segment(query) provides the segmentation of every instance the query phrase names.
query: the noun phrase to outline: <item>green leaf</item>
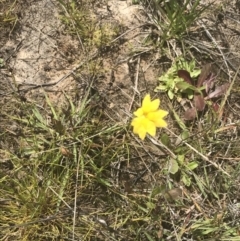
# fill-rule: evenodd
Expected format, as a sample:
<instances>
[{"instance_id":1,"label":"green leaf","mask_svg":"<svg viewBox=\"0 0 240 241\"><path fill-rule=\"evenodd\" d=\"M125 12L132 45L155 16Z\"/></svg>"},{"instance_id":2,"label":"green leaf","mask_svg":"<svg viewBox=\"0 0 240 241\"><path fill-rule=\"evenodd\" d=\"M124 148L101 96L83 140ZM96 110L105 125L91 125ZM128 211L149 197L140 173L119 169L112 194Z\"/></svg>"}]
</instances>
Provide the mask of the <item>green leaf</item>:
<instances>
[{"instance_id":1,"label":"green leaf","mask_svg":"<svg viewBox=\"0 0 240 241\"><path fill-rule=\"evenodd\" d=\"M201 72L201 70L195 70L190 72L190 76L193 78L195 78L199 76Z\"/></svg>"},{"instance_id":2,"label":"green leaf","mask_svg":"<svg viewBox=\"0 0 240 241\"><path fill-rule=\"evenodd\" d=\"M171 109L176 120L178 124L182 130L186 130L188 128L186 126L177 113L178 112L174 112L176 111L172 108ZM171 105L170 107L172 107Z\"/></svg>"},{"instance_id":3,"label":"green leaf","mask_svg":"<svg viewBox=\"0 0 240 241\"><path fill-rule=\"evenodd\" d=\"M106 179L99 178L98 181L102 184L108 187L112 187L112 184L105 180Z\"/></svg>"},{"instance_id":4,"label":"green leaf","mask_svg":"<svg viewBox=\"0 0 240 241\"><path fill-rule=\"evenodd\" d=\"M154 209L156 205L155 204L151 202L147 202L146 204L147 208L152 209Z\"/></svg>"},{"instance_id":5,"label":"green leaf","mask_svg":"<svg viewBox=\"0 0 240 241\"><path fill-rule=\"evenodd\" d=\"M178 155L177 158L181 165L182 164L183 164L185 159L185 155Z\"/></svg>"},{"instance_id":6,"label":"green leaf","mask_svg":"<svg viewBox=\"0 0 240 241\"><path fill-rule=\"evenodd\" d=\"M168 147L170 146L171 142L169 136L166 134L164 133L162 134L160 139L163 144Z\"/></svg>"},{"instance_id":7,"label":"green leaf","mask_svg":"<svg viewBox=\"0 0 240 241\"><path fill-rule=\"evenodd\" d=\"M189 138L189 132L186 130L184 130L181 134L181 139L184 140L185 140Z\"/></svg>"},{"instance_id":8,"label":"green leaf","mask_svg":"<svg viewBox=\"0 0 240 241\"><path fill-rule=\"evenodd\" d=\"M144 230L144 233L149 241L155 241L155 239L153 239L151 235L150 235L146 232Z\"/></svg>"},{"instance_id":9,"label":"green leaf","mask_svg":"<svg viewBox=\"0 0 240 241\"><path fill-rule=\"evenodd\" d=\"M45 126L47 126L47 122L40 113L38 109L34 108L33 110L32 108L32 111L34 115L40 123L44 125Z\"/></svg>"},{"instance_id":10,"label":"green leaf","mask_svg":"<svg viewBox=\"0 0 240 241\"><path fill-rule=\"evenodd\" d=\"M155 91L160 90L167 91L168 95L171 100L174 98L175 94L178 94L177 91L185 91L191 89L189 90L199 91L196 87L184 81L181 80L183 79L178 77L178 70L182 69L188 71L191 77L195 78L196 77L200 74L201 70L196 68L195 67L195 62L193 59L191 62L187 62L185 59L180 57L179 59L172 64L171 68L169 68L167 72L162 75L159 79L159 81L163 84L158 86L155 90ZM193 97L193 93L189 93L188 96Z\"/></svg>"},{"instance_id":11,"label":"green leaf","mask_svg":"<svg viewBox=\"0 0 240 241\"><path fill-rule=\"evenodd\" d=\"M188 83L184 81L182 81L177 83L176 82L176 87L181 90L191 89L194 87Z\"/></svg>"},{"instance_id":12,"label":"green leaf","mask_svg":"<svg viewBox=\"0 0 240 241\"><path fill-rule=\"evenodd\" d=\"M191 89L187 89L183 91L185 95L186 94L188 98L189 99L193 99L194 95L194 91Z\"/></svg>"},{"instance_id":13,"label":"green leaf","mask_svg":"<svg viewBox=\"0 0 240 241\"><path fill-rule=\"evenodd\" d=\"M176 77L175 79L172 78L168 80L170 81L167 82L167 86L172 89L174 89L177 82L177 81Z\"/></svg>"},{"instance_id":14,"label":"green leaf","mask_svg":"<svg viewBox=\"0 0 240 241\"><path fill-rule=\"evenodd\" d=\"M168 90L168 95L171 100L173 99L174 95L174 93L170 90Z\"/></svg>"},{"instance_id":15,"label":"green leaf","mask_svg":"<svg viewBox=\"0 0 240 241\"><path fill-rule=\"evenodd\" d=\"M169 171L171 174L176 174L177 173L179 169L178 162L174 159L170 159L169 164L170 164Z\"/></svg>"},{"instance_id":16,"label":"green leaf","mask_svg":"<svg viewBox=\"0 0 240 241\"><path fill-rule=\"evenodd\" d=\"M166 91L167 90L167 86L165 85L160 85L154 90L156 91L160 90L161 91Z\"/></svg>"},{"instance_id":17,"label":"green leaf","mask_svg":"<svg viewBox=\"0 0 240 241\"><path fill-rule=\"evenodd\" d=\"M164 190L165 192L165 187L163 186L157 186L153 188L151 195L152 198L156 198L154 197L161 193L163 193Z\"/></svg>"},{"instance_id":18,"label":"green leaf","mask_svg":"<svg viewBox=\"0 0 240 241\"><path fill-rule=\"evenodd\" d=\"M183 174L182 179L181 179L184 184L189 187L191 184L191 179L185 174Z\"/></svg>"},{"instance_id":19,"label":"green leaf","mask_svg":"<svg viewBox=\"0 0 240 241\"><path fill-rule=\"evenodd\" d=\"M197 168L198 167L198 163L194 161L190 162L187 164L187 168L191 170L193 170Z\"/></svg>"}]
</instances>

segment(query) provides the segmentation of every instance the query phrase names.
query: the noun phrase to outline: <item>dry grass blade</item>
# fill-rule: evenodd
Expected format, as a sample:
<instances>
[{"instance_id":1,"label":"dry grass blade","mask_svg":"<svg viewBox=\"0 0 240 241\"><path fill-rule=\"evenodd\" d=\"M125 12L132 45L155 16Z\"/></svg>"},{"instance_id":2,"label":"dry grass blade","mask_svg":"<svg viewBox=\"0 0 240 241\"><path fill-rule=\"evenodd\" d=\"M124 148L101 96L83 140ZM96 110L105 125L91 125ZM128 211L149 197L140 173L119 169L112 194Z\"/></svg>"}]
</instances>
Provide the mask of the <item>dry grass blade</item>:
<instances>
[{"instance_id":1,"label":"dry grass blade","mask_svg":"<svg viewBox=\"0 0 240 241\"><path fill-rule=\"evenodd\" d=\"M234 84L238 76L240 70L240 66L239 66L233 78L227 91L222 102L221 103L220 107L218 111L220 112L218 113L222 113L224 107L226 103L227 99L230 94ZM221 117L220 115L219 118Z\"/></svg>"},{"instance_id":2,"label":"dry grass blade","mask_svg":"<svg viewBox=\"0 0 240 241\"><path fill-rule=\"evenodd\" d=\"M197 86L198 87L202 87L204 82L204 80L205 82L210 73L211 68L211 64L208 64L206 65L202 68L200 76L198 77Z\"/></svg>"},{"instance_id":3,"label":"dry grass blade","mask_svg":"<svg viewBox=\"0 0 240 241\"><path fill-rule=\"evenodd\" d=\"M217 98L225 94L229 88L230 84L226 83L227 84L224 84L220 86L216 87L216 88L213 92L209 93L209 94L206 98L205 96L205 100L211 99L213 98Z\"/></svg>"}]
</instances>

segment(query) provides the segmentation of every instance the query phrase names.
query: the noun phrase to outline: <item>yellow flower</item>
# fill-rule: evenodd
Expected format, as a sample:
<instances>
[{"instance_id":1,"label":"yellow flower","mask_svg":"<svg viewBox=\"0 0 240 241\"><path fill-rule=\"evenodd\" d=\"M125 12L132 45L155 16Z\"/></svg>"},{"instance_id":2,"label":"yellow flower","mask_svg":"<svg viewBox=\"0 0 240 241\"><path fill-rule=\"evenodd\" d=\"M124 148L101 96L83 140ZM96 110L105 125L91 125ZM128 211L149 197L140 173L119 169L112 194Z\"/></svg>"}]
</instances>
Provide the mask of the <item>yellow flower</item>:
<instances>
[{"instance_id":1,"label":"yellow flower","mask_svg":"<svg viewBox=\"0 0 240 241\"><path fill-rule=\"evenodd\" d=\"M148 93L144 98L142 104L142 106L135 111L134 114L136 117L132 120L131 125L132 127L133 125L133 131L134 133L139 135L139 137L143 140L146 136L147 133L151 135L151 136L155 136L156 134L156 127L166 127L167 125L166 121L162 119L167 115L168 115L168 112L164 110L158 109L160 104L160 100L158 99L151 101L150 95Z\"/></svg>"}]
</instances>

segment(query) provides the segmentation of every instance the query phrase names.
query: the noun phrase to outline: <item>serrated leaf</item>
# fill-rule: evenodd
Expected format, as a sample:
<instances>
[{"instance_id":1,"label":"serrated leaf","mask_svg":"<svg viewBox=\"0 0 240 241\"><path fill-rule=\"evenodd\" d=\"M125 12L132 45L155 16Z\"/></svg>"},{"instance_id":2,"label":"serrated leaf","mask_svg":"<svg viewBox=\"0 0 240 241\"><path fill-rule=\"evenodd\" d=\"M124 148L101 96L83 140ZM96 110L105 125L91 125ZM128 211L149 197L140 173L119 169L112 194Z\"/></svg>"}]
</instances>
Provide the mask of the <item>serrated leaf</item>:
<instances>
[{"instance_id":1,"label":"serrated leaf","mask_svg":"<svg viewBox=\"0 0 240 241\"><path fill-rule=\"evenodd\" d=\"M201 72L201 70L193 70L190 74L192 78L195 78L199 76Z\"/></svg>"}]
</instances>

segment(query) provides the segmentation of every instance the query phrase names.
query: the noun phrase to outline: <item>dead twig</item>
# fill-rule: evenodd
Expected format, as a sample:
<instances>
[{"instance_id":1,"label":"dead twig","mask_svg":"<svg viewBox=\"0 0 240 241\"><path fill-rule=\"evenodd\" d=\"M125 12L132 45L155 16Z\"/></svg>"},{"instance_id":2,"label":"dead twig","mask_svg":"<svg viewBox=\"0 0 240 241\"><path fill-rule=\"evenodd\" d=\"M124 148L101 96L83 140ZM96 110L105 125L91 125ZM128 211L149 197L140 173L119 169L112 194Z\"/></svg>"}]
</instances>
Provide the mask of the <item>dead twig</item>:
<instances>
[{"instance_id":1,"label":"dead twig","mask_svg":"<svg viewBox=\"0 0 240 241\"><path fill-rule=\"evenodd\" d=\"M134 91L132 99L129 107L129 111L131 111L134 100L135 99L136 91L139 93L137 90L139 75L140 58L140 56L138 56L137 63L136 77L135 78Z\"/></svg>"}]
</instances>

